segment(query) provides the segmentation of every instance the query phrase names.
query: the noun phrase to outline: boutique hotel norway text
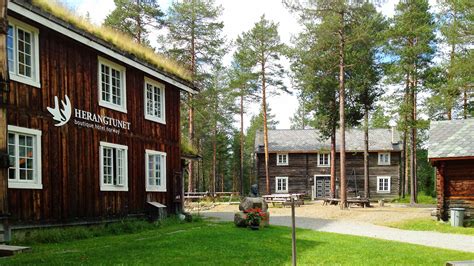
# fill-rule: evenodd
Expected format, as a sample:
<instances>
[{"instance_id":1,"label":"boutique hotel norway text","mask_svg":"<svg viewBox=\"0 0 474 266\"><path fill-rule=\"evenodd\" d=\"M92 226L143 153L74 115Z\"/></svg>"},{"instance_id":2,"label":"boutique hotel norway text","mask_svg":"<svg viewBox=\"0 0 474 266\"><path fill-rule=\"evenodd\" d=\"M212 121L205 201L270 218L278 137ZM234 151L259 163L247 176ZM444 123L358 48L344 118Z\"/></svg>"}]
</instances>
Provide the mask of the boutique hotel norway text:
<instances>
[{"instance_id":1,"label":"boutique hotel norway text","mask_svg":"<svg viewBox=\"0 0 474 266\"><path fill-rule=\"evenodd\" d=\"M132 51L120 48L57 15L47 12L48 6L25 0L13 0L8 3L8 21L7 54L10 79L8 92L3 93L6 111L6 136L8 159L7 181L0 191L3 201L0 212L12 224L24 223L29 224L64 223L144 214L149 203L165 205L168 212L175 212L181 208L182 190L180 147L180 92L194 93L198 92L179 71L164 70L154 58L143 59Z\"/></svg>"}]
</instances>

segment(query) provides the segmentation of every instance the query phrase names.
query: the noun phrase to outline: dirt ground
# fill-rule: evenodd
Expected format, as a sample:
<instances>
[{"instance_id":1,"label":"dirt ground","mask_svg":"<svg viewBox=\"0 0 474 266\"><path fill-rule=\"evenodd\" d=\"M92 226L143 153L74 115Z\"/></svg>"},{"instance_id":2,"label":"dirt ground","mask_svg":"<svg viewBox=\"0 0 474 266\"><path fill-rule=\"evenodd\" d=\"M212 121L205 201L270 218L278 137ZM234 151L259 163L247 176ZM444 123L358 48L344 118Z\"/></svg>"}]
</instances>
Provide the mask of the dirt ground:
<instances>
[{"instance_id":1,"label":"dirt ground","mask_svg":"<svg viewBox=\"0 0 474 266\"><path fill-rule=\"evenodd\" d=\"M419 218L430 218L434 207L412 207L402 204L385 203L384 207L379 207L378 204L371 204L374 206L369 208L353 207L346 210L342 210L337 206L332 205L328 206L323 206L321 201L320 201L306 203L306 204L296 208L295 212L297 217L304 217L324 219L349 220L382 225L384 224ZM220 212L238 212L238 205L230 205L225 203L221 204L201 204L200 205L199 211ZM269 209L271 216L286 216L291 215L291 208L278 206L272 207L270 204ZM197 212L198 208L193 204L192 212Z\"/></svg>"}]
</instances>

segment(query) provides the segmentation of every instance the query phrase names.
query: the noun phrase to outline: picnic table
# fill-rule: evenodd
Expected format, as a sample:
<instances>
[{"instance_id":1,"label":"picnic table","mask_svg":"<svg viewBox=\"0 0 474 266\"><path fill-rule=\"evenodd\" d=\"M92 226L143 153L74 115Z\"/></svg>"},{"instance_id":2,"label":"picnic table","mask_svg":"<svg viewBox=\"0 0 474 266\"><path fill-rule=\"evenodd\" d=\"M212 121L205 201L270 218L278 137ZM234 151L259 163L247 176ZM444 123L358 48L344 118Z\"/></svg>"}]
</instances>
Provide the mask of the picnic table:
<instances>
[{"instance_id":1,"label":"picnic table","mask_svg":"<svg viewBox=\"0 0 474 266\"><path fill-rule=\"evenodd\" d=\"M284 206L289 206L291 203L291 198L293 197L296 206L304 205L304 201L303 198L305 194L303 193L296 193L292 194L276 194L264 195L263 197L267 203L272 203L273 207L276 203L280 203Z\"/></svg>"},{"instance_id":2,"label":"picnic table","mask_svg":"<svg viewBox=\"0 0 474 266\"><path fill-rule=\"evenodd\" d=\"M360 206L364 208L366 207L370 207L370 203L369 199L363 198L349 198L347 199L347 203L350 207L350 205L356 205ZM337 198L326 198L324 199L323 200L323 205L336 205L340 204L341 199Z\"/></svg>"}]
</instances>

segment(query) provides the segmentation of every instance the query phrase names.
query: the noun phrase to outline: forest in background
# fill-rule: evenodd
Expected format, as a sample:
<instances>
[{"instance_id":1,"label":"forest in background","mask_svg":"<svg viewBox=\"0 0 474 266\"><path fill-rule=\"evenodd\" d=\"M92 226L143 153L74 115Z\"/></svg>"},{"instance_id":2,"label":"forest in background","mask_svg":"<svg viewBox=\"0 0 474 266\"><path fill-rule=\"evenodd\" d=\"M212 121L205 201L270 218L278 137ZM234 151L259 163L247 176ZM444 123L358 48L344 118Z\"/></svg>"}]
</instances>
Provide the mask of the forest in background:
<instances>
[{"instance_id":1,"label":"forest in background","mask_svg":"<svg viewBox=\"0 0 474 266\"><path fill-rule=\"evenodd\" d=\"M412 202L416 202L416 190L430 195L434 193L433 171L427 162L426 141L430 120L465 119L473 116L473 40L474 2L467 0L445 0L430 8L428 0L402 0L397 4L394 18L386 18L375 8L379 1L345 0L284 0L283 4L297 18L303 30L293 37L292 44L288 45L281 42L278 30L279 25L262 15L252 28L243 32L234 40L229 40L223 33L222 8L212 0L193 0L173 1L168 10L162 10L155 0L114 0L116 7L103 23L130 36L138 43L150 47L150 33L154 31L165 32L158 37L159 47L152 48L178 61L188 68L193 76L193 84L202 90L198 95L182 95L182 138L187 151L199 154L203 159L189 163L186 191L239 191L246 194L251 184L256 183L254 156L255 133L259 130L266 131L277 126L277 122L271 112L267 99L276 94L296 92L300 106L291 120L293 129L317 128L326 137L335 141L336 129L350 127L367 128L387 128L392 122L401 133L404 148L402 170L402 196L412 193ZM248 105L253 102L261 103L260 114L248 117ZM222 60L227 53L232 53L232 62L228 65ZM291 69L285 69L282 64L284 57L291 61ZM250 119L250 126L244 129L242 119ZM284 81L291 78L292 89L286 87Z\"/></svg>"}]
</instances>

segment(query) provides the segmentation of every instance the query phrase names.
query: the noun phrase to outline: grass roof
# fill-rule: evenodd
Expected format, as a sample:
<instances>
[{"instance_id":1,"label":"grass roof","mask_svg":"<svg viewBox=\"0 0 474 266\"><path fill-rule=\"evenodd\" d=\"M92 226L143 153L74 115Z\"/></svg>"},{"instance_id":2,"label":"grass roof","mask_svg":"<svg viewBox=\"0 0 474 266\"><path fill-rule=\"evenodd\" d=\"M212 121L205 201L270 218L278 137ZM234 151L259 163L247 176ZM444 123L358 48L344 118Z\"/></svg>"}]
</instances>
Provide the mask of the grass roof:
<instances>
[{"instance_id":1,"label":"grass roof","mask_svg":"<svg viewBox=\"0 0 474 266\"><path fill-rule=\"evenodd\" d=\"M110 43L120 50L129 53L159 69L187 81L191 81L191 73L177 62L162 55L156 53L151 49L136 43L129 37L122 33L108 27L94 25L85 19L74 14L67 8L55 1L51 0L32 0L32 4L44 11L51 14L60 19L76 27L81 30L89 33L106 42Z\"/></svg>"}]
</instances>

